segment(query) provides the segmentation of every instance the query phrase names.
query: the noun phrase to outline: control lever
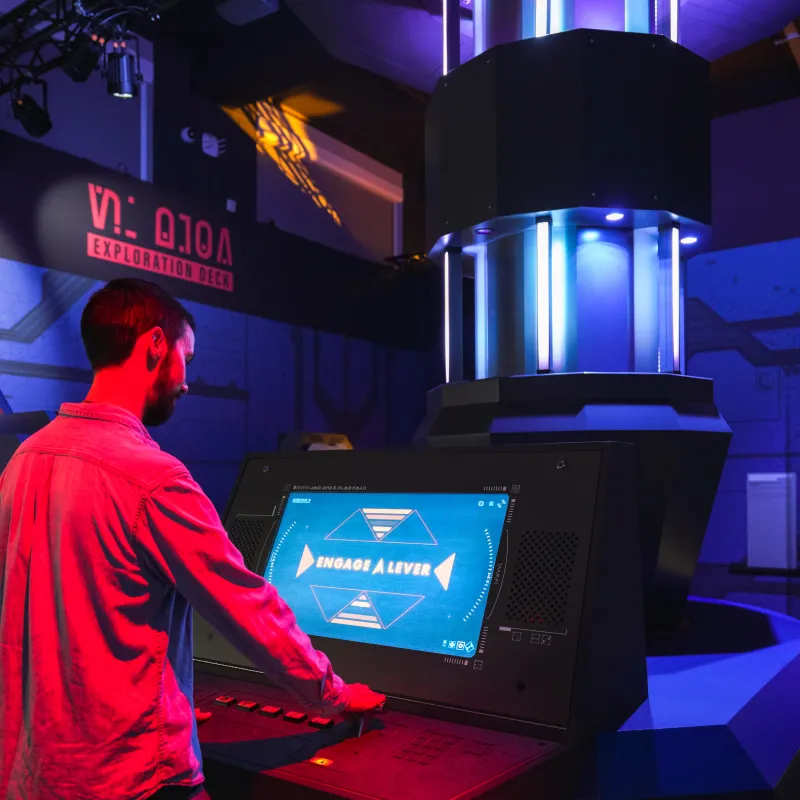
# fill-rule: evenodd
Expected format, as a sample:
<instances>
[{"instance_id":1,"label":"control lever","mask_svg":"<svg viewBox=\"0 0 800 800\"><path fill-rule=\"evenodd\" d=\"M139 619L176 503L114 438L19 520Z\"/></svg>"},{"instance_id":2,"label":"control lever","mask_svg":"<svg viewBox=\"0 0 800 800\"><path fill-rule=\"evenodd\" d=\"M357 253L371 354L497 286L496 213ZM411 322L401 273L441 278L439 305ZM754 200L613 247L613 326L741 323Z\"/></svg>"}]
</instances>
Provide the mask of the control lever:
<instances>
[{"instance_id":1,"label":"control lever","mask_svg":"<svg viewBox=\"0 0 800 800\"><path fill-rule=\"evenodd\" d=\"M385 701L373 708L358 714L358 721L357 738L360 738L363 732L364 725L368 715L384 713L386 704Z\"/></svg>"}]
</instances>

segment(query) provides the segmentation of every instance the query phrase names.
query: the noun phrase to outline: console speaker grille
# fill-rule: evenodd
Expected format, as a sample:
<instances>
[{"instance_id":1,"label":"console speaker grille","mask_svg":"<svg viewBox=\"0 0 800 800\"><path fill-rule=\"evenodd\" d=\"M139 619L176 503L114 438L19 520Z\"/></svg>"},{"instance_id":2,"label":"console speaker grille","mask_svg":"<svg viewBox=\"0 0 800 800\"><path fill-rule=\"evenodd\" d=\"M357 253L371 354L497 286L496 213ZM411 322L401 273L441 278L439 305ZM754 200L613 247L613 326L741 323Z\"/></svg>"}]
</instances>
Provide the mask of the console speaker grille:
<instances>
[{"instance_id":1,"label":"console speaker grille","mask_svg":"<svg viewBox=\"0 0 800 800\"><path fill-rule=\"evenodd\" d=\"M533 531L526 531L521 541L506 608L508 622L524 625L539 625L550 629L563 627L565 620L578 550L579 538L576 533Z\"/></svg>"},{"instance_id":2,"label":"console speaker grille","mask_svg":"<svg viewBox=\"0 0 800 800\"><path fill-rule=\"evenodd\" d=\"M241 553L246 566L252 571L257 570L258 560L267 530L267 524L268 518L252 516L237 516L229 529L230 540Z\"/></svg>"}]
</instances>

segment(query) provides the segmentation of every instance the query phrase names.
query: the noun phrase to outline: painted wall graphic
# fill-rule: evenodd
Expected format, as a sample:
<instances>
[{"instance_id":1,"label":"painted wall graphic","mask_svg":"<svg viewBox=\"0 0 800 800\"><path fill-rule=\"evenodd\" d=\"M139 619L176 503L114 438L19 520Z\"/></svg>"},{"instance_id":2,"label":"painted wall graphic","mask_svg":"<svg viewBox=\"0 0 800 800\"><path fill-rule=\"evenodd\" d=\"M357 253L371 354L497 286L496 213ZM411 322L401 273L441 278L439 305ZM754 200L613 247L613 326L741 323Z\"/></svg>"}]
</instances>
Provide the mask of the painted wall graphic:
<instances>
[{"instance_id":1,"label":"painted wall graphic","mask_svg":"<svg viewBox=\"0 0 800 800\"><path fill-rule=\"evenodd\" d=\"M342 432L359 448L407 445L424 413L426 352L403 349L325 333L190 301L186 304L197 320L197 353L189 372L190 391L168 424L151 432L163 448L184 461L220 511L224 507L246 452L277 449L280 435L299 430ZM45 410L54 414L61 403L84 398L92 377L79 335L79 319L89 295L103 284L93 279L0 258L0 391L14 411Z\"/></svg>"},{"instance_id":2,"label":"painted wall graphic","mask_svg":"<svg viewBox=\"0 0 800 800\"><path fill-rule=\"evenodd\" d=\"M716 403L733 431L733 439L701 556L703 562L730 564L746 558L746 482L748 473L800 471L800 238L700 255L688 263L685 340L688 373L714 379Z\"/></svg>"}]
</instances>

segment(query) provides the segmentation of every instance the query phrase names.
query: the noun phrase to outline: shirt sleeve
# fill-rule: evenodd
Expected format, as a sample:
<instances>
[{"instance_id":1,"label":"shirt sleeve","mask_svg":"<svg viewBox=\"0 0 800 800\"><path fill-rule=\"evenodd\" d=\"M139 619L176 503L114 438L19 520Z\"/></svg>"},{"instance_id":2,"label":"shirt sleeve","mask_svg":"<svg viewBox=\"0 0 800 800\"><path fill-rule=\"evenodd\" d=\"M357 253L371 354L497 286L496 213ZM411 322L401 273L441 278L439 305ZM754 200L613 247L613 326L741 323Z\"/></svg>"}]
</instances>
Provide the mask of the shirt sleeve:
<instances>
[{"instance_id":1,"label":"shirt sleeve","mask_svg":"<svg viewBox=\"0 0 800 800\"><path fill-rule=\"evenodd\" d=\"M347 684L335 674L327 657L314 648L309 638L298 626L293 613L271 584L247 568L239 551L232 545L211 502L187 472L181 470L147 496L136 529L136 539L168 582L190 602L195 610L276 683L291 691L307 709L332 714L344 710L348 697Z\"/></svg>"}]
</instances>

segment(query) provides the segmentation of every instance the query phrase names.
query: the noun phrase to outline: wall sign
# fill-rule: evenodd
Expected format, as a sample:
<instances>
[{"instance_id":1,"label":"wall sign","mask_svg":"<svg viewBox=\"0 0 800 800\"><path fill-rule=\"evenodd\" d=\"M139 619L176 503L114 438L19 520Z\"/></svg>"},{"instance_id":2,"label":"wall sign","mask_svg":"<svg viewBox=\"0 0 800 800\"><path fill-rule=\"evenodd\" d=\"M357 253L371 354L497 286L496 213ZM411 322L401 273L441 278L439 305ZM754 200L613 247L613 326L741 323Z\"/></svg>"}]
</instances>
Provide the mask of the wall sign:
<instances>
[{"instance_id":1,"label":"wall sign","mask_svg":"<svg viewBox=\"0 0 800 800\"><path fill-rule=\"evenodd\" d=\"M193 218L191 214L165 206L158 206L153 213L149 228L127 227L128 216L123 219L123 213L136 205L136 195L128 194L125 203L115 190L91 181L87 183L92 229L87 234L87 257L155 273L224 291L233 292L235 279L229 268L233 266L231 233L228 227L215 225L203 218ZM144 214L137 214L138 219L143 219Z\"/></svg>"}]
</instances>

